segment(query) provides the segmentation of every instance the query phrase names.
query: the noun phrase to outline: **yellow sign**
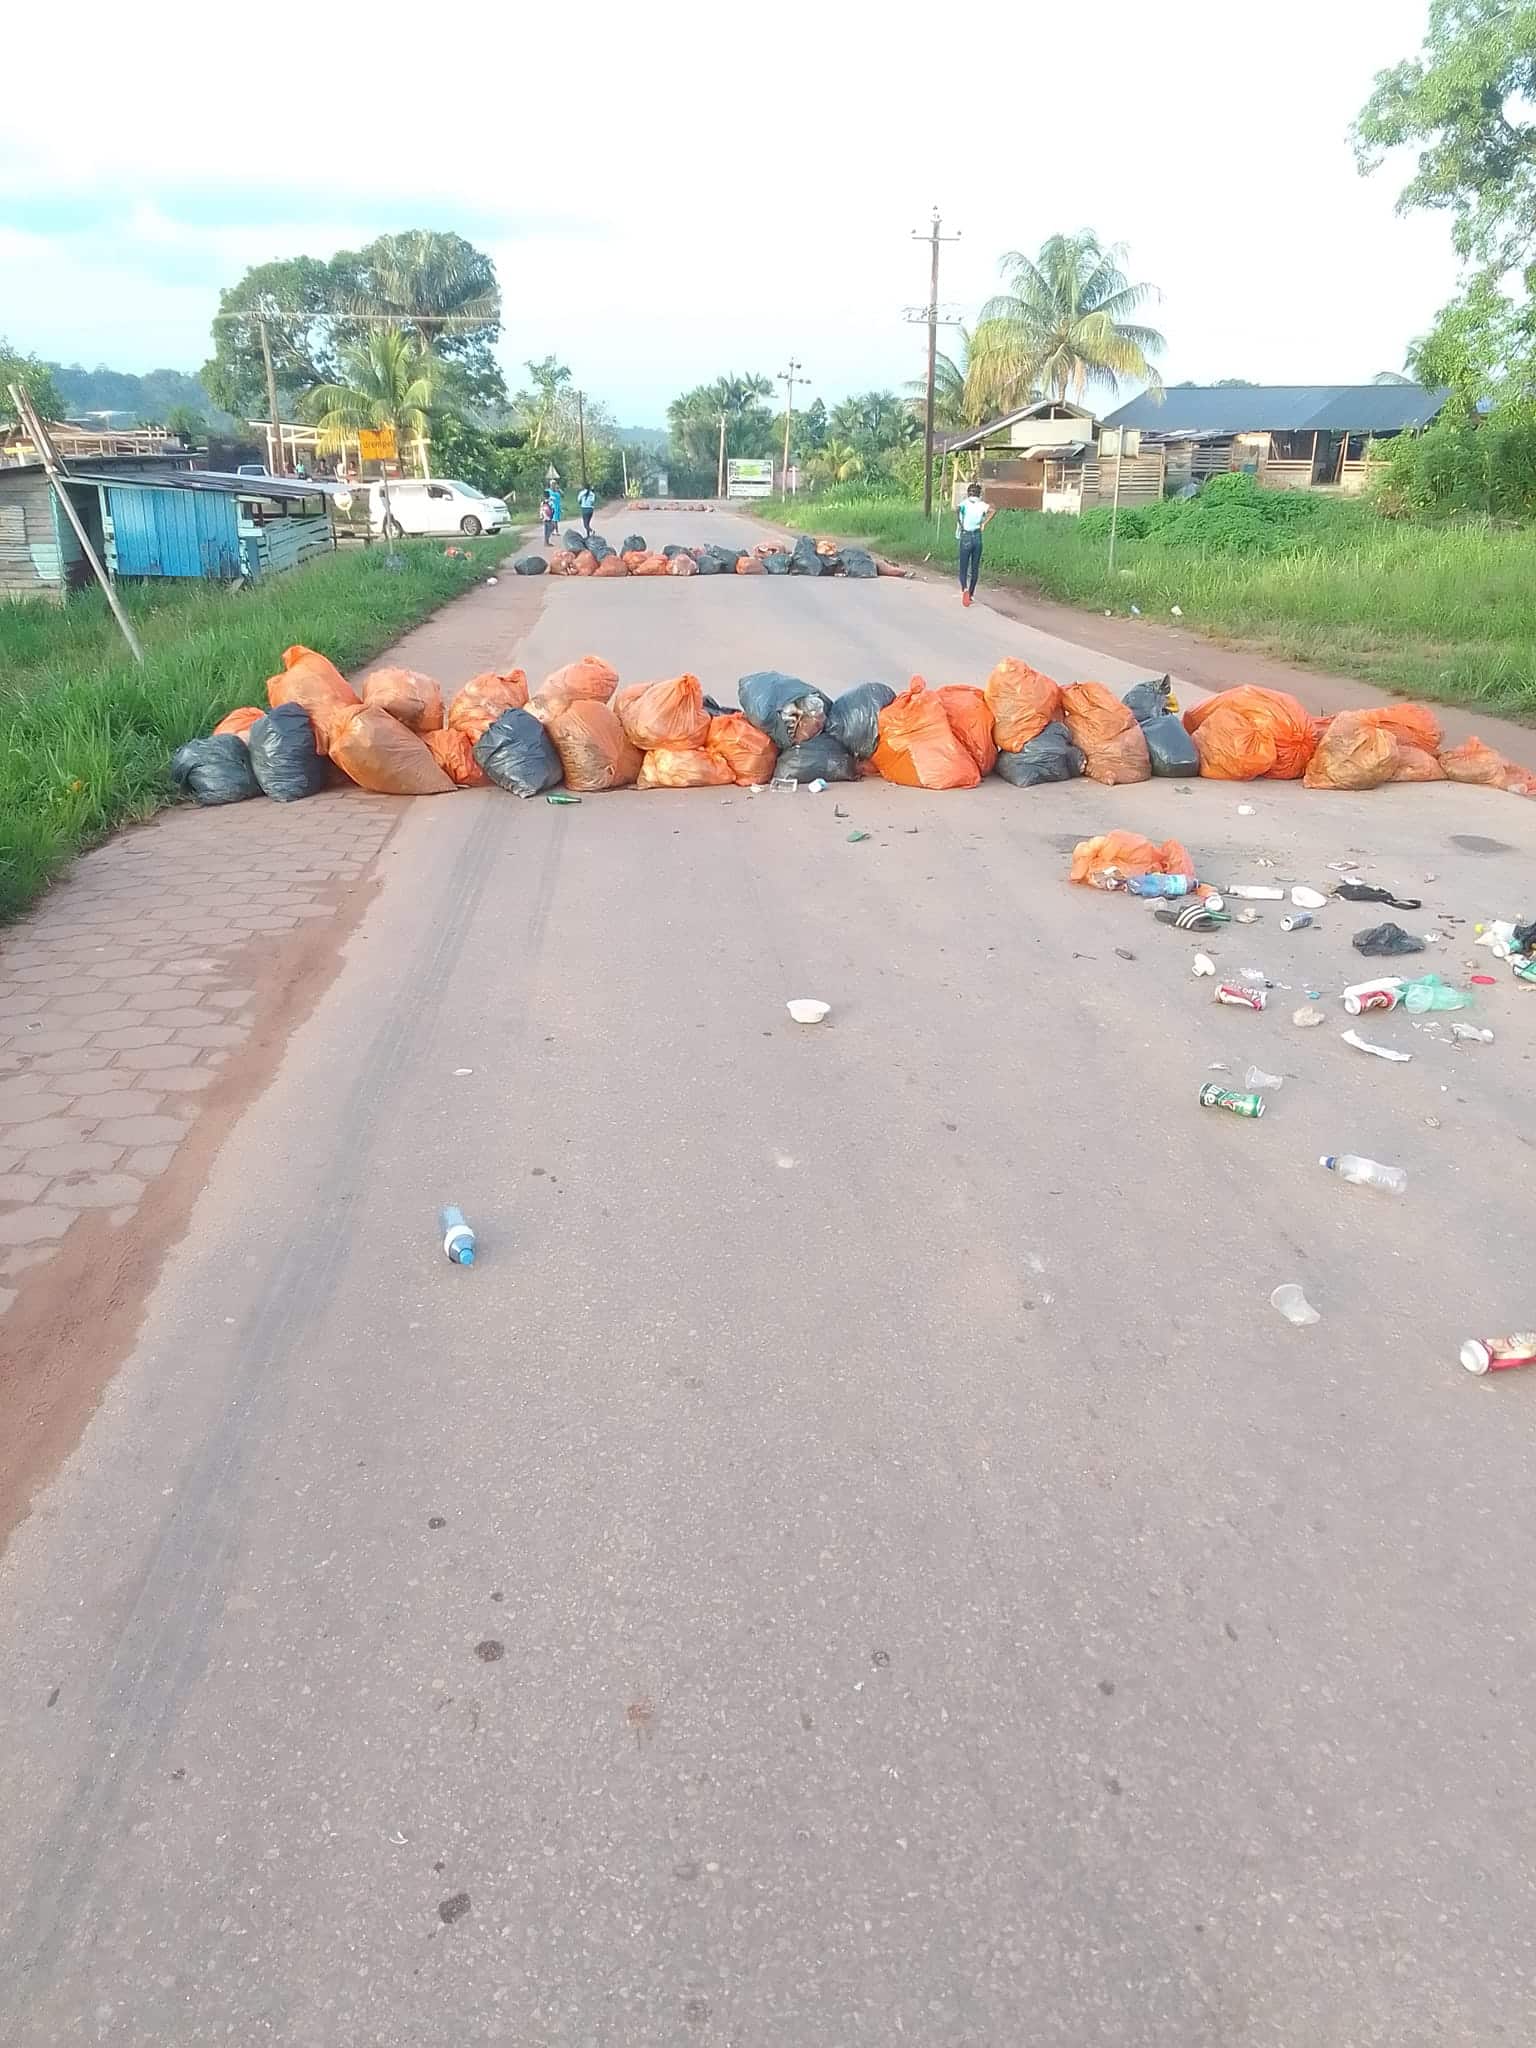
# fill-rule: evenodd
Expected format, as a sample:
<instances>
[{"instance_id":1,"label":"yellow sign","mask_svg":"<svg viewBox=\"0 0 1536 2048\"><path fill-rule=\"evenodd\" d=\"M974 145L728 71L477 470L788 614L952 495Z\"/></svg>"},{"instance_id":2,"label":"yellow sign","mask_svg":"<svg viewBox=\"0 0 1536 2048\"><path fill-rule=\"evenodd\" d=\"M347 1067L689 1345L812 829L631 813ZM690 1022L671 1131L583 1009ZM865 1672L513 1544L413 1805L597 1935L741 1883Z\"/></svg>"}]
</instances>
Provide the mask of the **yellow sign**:
<instances>
[{"instance_id":1,"label":"yellow sign","mask_svg":"<svg viewBox=\"0 0 1536 2048\"><path fill-rule=\"evenodd\" d=\"M393 428L384 427L376 429L359 431L359 454L361 460L387 461L395 459L397 454L396 437Z\"/></svg>"}]
</instances>

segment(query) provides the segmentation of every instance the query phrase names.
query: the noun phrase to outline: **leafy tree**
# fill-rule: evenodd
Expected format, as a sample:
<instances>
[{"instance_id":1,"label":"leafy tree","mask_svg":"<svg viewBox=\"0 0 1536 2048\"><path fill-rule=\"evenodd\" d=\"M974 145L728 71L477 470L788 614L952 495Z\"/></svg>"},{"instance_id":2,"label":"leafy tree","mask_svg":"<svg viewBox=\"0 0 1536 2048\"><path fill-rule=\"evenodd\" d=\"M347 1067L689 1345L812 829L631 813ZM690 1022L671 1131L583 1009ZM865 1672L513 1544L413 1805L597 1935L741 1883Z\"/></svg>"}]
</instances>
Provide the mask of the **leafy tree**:
<instances>
[{"instance_id":1,"label":"leafy tree","mask_svg":"<svg viewBox=\"0 0 1536 2048\"><path fill-rule=\"evenodd\" d=\"M214 353L199 377L215 404L240 418L267 417L268 403L258 323L265 318L281 406L291 412L303 393L317 385L334 381L339 370L336 310L358 294L359 282L348 257L325 263L307 256L261 264L222 292L213 327Z\"/></svg>"},{"instance_id":2,"label":"leafy tree","mask_svg":"<svg viewBox=\"0 0 1536 2048\"><path fill-rule=\"evenodd\" d=\"M1086 229L1074 235L1052 235L1034 260L1018 250L1005 254L1000 267L1005 290L985 304L976 346L991 362L991 373L1021 377L1064 401L1069 392L1080 399L1090 383L1116 389L1122 380L1140 379L1159 391L1162 383L1149 358L1165 347L1161 333L1126 317L1155 294L1153 286L1130 283L1120 267L1124 248L1102 244L1094 233Z\"/></svg>"},{"instance_id":3,"label":"leafy tree","mask_svg":"<svg viewBox=\"0 0 1536 2048\"><path fill-rule=\"evenodd\" d=\"M1392 370L1382 370L1374 374L1371 380L1372 384L1378 386L1404 385L1413 383L1415 379L1401 372Z\"/></svg>"},{"instance_id":4,"label":"leafy tree","mask_svg":"<svg viewBox=\"0 0 1536 2048\"><path fill-rule=\"evenodd\" d=\"M948 435L961 434L1026 405L1039 394L1026 375L1004 372L1000 356L979 345L979 333L961 328L954 355L938 352L935 367L935 422L937 431ZM916 427L924 424L926 409L926 378L909 382L907 408Z\"/></svg>"},{"instance_id":5,"label":"leafy tree","mask_svg":"<svg viewBox=\"0 0 1536 2048\"><path fill-rule=\"evenodd\" d=\"M28 393L34 406L45 422L62 420L66 415L65 401L56 384L51 367L36 356L16 349L4 336L0 336L0 417L9 417L12 410L8 394L10 384L17 383Z\"/></svg>"},{"instance_id":6,"label":"leafy tree","mask_svg":"<svg viewBox=\"0 0 1536 2048\"><path fill-rule=\"evenodd\" d=\"M1536 97L1536 6L1529 0L1430 0L1428 27L1421 54L1381 72L1352 132L1362 171L1377 169L1388 149L1418 147L1417 170L1399 195L1399 210L1438 209L1452 213L1454 243L1460 255L1501 271L1529 262L1536 249L1536 123L1531 116Z\"/></svg>"},{"instance_id":7,"label":"leafy tree","mask_svg":"<svg viewBox=\"0 0 1536 2048\"><path fill-rule=\"evenodd\" d=\"M821 449L813 455L807 465L808 472L817 480L832 484L841 484L861 477L865 470L864 457L850 442L830 437Z\"/></svg>"},{"instance_id":8,"label":"leafy tree","mask_svg":"<svg viewBox=\"0 0 1536 2048\"><path fill-rule=\"evenodd\" d=\"M668 406L669 446L669 471L676 471L674 487L688 492L712 489L716 481L722 417L725 423L725 449L728 457L768 457L775 452L774 419L764 402L774 390L771 381L763 376L731 374L682 394Z\"/></svg>"},{"instance_id":9,"label":"leafy tree","mask_svg":"<svg viewBox=\"0 0 1536 2048\"><path fill-rule=\"evenodd\" d=\"M528 432L531 445L537 448L556 431L562 393L571 385L572 371L551 354L538 361L528 360L525 365L532 381L530 388L519 392L514 402L514 412L520 425Z\"/></svg>"},{"instance_id":10,"label":"leafy tree","mask_svg":"<svg viewBox=\"0 0 1536 2048\"><path fill-rule=\"evenodd\" d=\"M851 395L834 408L828 418L831 433L852 443L867 460L908 444L915 432L915 424L907 405L897 393L886 390L872 390Z\"/></svg>"},{"instance_id":11,"label":"leafy tree","mask_svg":"<svg viewBox=\"0 0 1536 2048\"><path fill-rule=\"evenodd\" d=\"M441 393L451 393L458 404L482 408L505 401L503 374L493 352L501 323L501 296L493 259L456 233L414 229L379 238L345 263L355 269L360 288L350 310L364 316L383 314L415 334L444 368L438 381Z\"/></svg>"},{"instance_id":12,"label":"leafy tree","mask_svg":"<svg viewBox=\"0 0 1536 2048\"><path fill-rule=\"evenodd\" d=\"M425 465L433 401L434 361L415 331L397 328L373 329L364 340L343 345L338 381L319 383L306 394L303 407L320 431L321 453L342 451L348 439L366 428L393 428L401 458L411 442L417 445Z\"/></svg>"},{"instance_id":13,"label":"leafy tree","mask_svg":"<svg viewBox=\"0 0 1536 2048\"><path fill-rule=\"evenodd\" d=\"M207 420L202 413L187 405L177 405L168 409L163 423L170 432L178 437L188 446L194 446L206 439L208 428Z\"/></svg>"},{"instance_id":14,"label":"leafy tree","mask_svg":"<svg viewBox=\"0 0 1536 2048\"><path fill-rule=\"evenodd\" d=\"M1406 359L1418 380L1430 386L1450 386L1456 408L1465 413L1473 412L1481 400L1496 397L1505 383L1529 384L1532 366L1532 307L1516 307L1489 272L1476 274L1461 294L1440 310L1430 331L1410 344Z\"/></svg>"}]
</instances>

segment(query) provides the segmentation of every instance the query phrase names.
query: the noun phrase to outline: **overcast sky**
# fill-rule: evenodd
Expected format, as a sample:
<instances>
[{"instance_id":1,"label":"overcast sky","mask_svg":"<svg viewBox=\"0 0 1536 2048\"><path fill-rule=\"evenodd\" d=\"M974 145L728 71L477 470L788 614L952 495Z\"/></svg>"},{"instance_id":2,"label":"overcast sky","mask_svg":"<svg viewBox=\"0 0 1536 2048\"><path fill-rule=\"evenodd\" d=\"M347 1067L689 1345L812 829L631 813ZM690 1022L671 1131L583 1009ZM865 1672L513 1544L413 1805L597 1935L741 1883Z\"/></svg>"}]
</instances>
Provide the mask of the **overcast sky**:
<instances>
[{"instance_id":1,"label":"overcast sky","mask_svg":"<svg viewBox=\"0 0 1536 2048\"><path fill-rule=\"evenodd\" d=\"M1217 0L1104 0L1080 13L986 0L949 10L857 4L798 10L557 4L408 10L382 0L365 17L271 0L255 12L152 1L130 16L91 0L67 22L33 6L7 28L7 107L0 133L0 333L48 358L133 370L201 365L219 289L253 263L303 252L319 257L409 225L458 230L494 254L505 298L503 358L515 383L524 358L554 352L627 424L659 424L674 393L727 370L779 372L793 350L830 403L851 389L900 384L922 372L923 334L901 316L926 298L926 251L908 240L936 205L963 240L944 249L941 297L969 319L994 285L999 254L1084 225L1128 246L1130 275L1157 283L1168 380L1364 381L1401 358L1457 281L1444 217L1394 215L1401 167L1360 178L1345 133L1377 70L1419 48L1427 0L1292 0L1280 11ZM30 72L50 87L46 103L21 85Z\"/></svg>"}]
</instances>

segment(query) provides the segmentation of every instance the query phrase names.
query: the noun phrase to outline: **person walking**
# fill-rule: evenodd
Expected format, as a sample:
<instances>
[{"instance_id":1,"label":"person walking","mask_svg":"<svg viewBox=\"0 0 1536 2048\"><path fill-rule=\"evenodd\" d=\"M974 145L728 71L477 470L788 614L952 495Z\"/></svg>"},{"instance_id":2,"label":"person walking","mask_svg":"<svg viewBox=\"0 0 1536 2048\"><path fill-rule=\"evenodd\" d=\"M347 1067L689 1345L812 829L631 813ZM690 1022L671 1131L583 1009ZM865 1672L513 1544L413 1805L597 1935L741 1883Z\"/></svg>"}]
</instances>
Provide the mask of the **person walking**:
<instances>
[{"instance_id":1,"label":"person walking","mask_svg":"<svg viewBox=\"0 0 1536 2048\"><path fill-rule=\"evenodd\" d=\"M539 515L543 525L544 546L549 547L555 526L555 516L550 492L546 489L541 498Z\"/></svg>"},{"instance_id":2,"label":"person walking","mask_svg":"<svg viewBox=\"0 0 1536 2048\"><path fill-rule=\"evenodd\" d=\"M578 506L581 516L585 535L590 538L592 523L597 504L597 494L590 484L584 484L578 496Z\"/></svg>"},{"instance_id":3,"label":"person walking","mask_svg":"<svg viewBox=\"0 0 1536 2048\"><path fill-rule=\"evenodd\" d=\"M996 508L983 499L980 483L974 482L968 486L966 495L957 509L956 528L958 547L958 572L963 606L970 607L978 580L982 556L982 534L995 515Z\"/></svg>"},{"instance_id":4,"label":"person walking","mask_svg":"<svg viewBox=\"0 0 1536 2048\"><path fill-rule=\"evenodd\" d=\"M558 536L563 507L563 495L558 483L550 485L548 495L551 503L552 511L553 530Z\"/></svg>"}]
</instances>

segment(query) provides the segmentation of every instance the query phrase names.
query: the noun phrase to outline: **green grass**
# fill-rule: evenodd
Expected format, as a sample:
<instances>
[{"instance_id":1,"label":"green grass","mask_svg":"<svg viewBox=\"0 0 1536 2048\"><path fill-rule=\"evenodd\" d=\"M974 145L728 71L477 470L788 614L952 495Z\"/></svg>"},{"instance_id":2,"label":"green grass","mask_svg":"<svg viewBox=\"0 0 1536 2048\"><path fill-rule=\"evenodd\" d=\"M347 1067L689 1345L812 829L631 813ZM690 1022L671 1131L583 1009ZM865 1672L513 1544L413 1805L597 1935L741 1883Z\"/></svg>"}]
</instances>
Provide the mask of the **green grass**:
<instances>
[{"instance_id":1,"label":"green grass","mask_svg":"<svg viewBox=\"0 0 1536 2048\"><path fill-rule=\"evenodd\" d=\"M173 750L239 705L265 703L265 680L279 668L282 648L297 642L322 650L346 672L377 654L404 630L468 587L518 545L515 533L461 544L468 556L447 558L441 541L404 542L396 552L403 565L392 571L384 548L344 550L300 570L237 593L199 584L124 585L122 593L145 649L142 669L129 656L99 592L81 593L61 608L38 602L0 603L0 921L20 915L74 855L126 821L144 818L175 798L166 771Z\"/></svg>"},{"instance_id":2,"label":"green grass","mask_svg":"<svg viewBox=\"0 0 1536 2048\"><path fill-rule=\"evenodd\" d=\"M1184 623L1293 663L1361 677L1400 694L1489 707L1507 716L1536 723L1536 530L1473 525L1420 525L1383 519L1366 502L1316 500L1317 517L1287 525L1265 553L1247 554L1170 543L1166 533L1120 540L1115 575L1108 575L1106 541L1073 517L1002 511L987 530L983 575L1098 611L1139 606L1149 621L1168 620L1171 606L1180 606ZM925 523L919 508L899 499L859 496L851 487L809 500L775 500L761 509L788 524L860 539L896 559L952 567L956 555L951 518Z\"/></svg>"}]
</instances>

